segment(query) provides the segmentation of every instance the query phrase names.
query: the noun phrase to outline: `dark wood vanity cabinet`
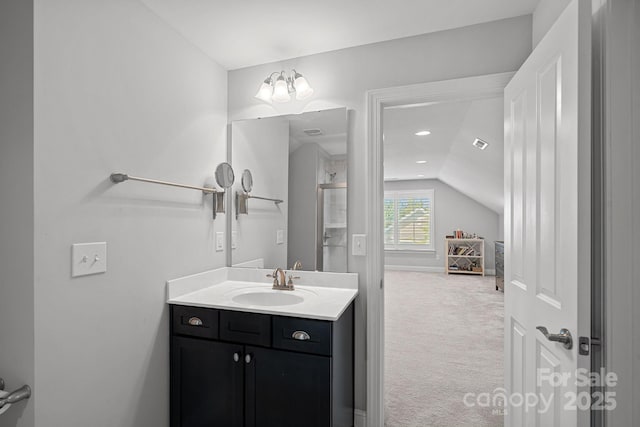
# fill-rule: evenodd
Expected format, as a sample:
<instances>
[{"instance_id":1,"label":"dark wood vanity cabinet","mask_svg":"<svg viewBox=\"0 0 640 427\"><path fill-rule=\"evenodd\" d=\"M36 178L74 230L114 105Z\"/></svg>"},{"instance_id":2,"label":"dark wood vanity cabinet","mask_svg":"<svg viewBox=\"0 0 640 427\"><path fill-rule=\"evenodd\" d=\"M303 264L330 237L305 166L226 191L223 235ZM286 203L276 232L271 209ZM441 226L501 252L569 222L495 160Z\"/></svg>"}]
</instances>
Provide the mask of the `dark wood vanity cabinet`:
<instances>
[{"instance_id":1,"label":"dark wood vanity cabinet","mask_svg":"<svg viewBox=\"0 0 640 427\"><path fill-rule=\"evenodd\" d=\"M353 427L353 303L336 322L182 306L171 306L171 427Z\"/></svg>"}]
</instances>

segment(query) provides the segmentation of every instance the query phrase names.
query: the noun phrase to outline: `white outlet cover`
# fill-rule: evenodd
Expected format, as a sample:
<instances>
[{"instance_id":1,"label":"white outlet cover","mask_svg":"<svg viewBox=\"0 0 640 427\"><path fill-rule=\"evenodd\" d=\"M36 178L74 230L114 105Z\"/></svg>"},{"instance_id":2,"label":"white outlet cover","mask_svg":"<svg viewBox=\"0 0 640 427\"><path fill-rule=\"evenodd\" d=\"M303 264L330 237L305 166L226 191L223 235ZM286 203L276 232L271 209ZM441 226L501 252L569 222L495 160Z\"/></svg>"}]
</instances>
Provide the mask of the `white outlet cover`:
<instances>
[{"instance_id":1,"label":"white outlet cover","mask_svg":"<svg viewBox=\"0 0 640 427\"><path fill-rule=\"evenodd\" d=\"M365 234L352 234L352 256L366 256L366 249L367 243Z\"/></svg>"},{"instance_id":2,"label":"white outlet cover","mask_svg":"<svg viewBox=\"0 0 640 427\"><path fill-rule=\"evenodd\" d=\"M107 270L107 242L96 242L92 243L72 244L72 262L71 269L72 277L77 277L96 274L105 273Z\"/></svg>"},{"instance_id":3,"label":"white outlet cover","mask_svg":"<svg viewBox=\"0 0 640 427\"><path fill-rule=\"evenodd\" d=\"M216 232L216 250L217 252L225 250L224 249L224 232Z\"/></svg>"},{"instance_id":4,"label":"white outlet cover","mask_svg":"<svg viewBox=\"0 0 640 427\"><path fill-rule=\"evenodd\" d=\"M284 244L284 230L282 229L278 229L276 233L276 244L278 244L279 245Z\"/></svg>"},{"instance_id":5,"label":"white outlet cover","mask_svg":"<svg viewBox=\"0 0 640 427\"><path fill-rule=\"evenodd\" d=\"M231 247L232 249L236 249L237 247L237 231L232 231L231 236Z\"/></svg>"}]
</instances>

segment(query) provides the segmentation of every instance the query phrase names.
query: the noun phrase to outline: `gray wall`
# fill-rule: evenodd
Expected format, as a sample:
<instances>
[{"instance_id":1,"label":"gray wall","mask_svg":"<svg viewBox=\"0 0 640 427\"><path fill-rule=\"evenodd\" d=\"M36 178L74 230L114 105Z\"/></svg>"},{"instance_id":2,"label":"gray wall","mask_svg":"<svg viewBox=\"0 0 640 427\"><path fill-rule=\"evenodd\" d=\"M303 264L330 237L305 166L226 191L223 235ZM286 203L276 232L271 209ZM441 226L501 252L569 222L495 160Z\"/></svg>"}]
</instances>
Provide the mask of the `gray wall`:
<instances>
[{"instance_id":1,"label":"gray wall","mask_svg":"<svg viewBox=\"0 0 640 427\"><path fill-rule=\"evenodd\" d=\"M366 172L366 159L364 153L366 145L366 91L374 89L518 70L531 51L531 15L457 29L297 58L286 61L229 71L228 111L230 120L263 117L337 107L347 107L349 113L348 170L349 194L349 233L365 233L366 210L364 189ZM308 100L269 105L253 98L261 81L273 71L294 68L303 73L315 90L314 96ZM360 273L360 294L356 306L356 408L365 410L366 402L365 324L366 308L365 257L348 256L349 271Z\"/></svg>"},{"instance_id":2,"label":"gray wall","mask_svg":"<svg viewBox=\"0 0 640 427\"><path fill-rule=\"evenodd\" d=\"M25 0L3 0L0 4L0 150L0 377L4 378L9 391L26 384L34 386L34 290L33 286L34 266L33 198L34 194L33 161L33 2ZM0 425L10 427L33 427L35 395L29 402L17 404L0 417Z\"/></svg>"},{"instance_id":3,"label":"gray wall","mask_svg":"<svg viewBox=\"0 0 640 427\"><path fill-rule=\"evenodd\" d=\"M553 24L571 1L572 0L540 0L534 11L532 19L532 44L534 48L546 34Z\"/></svg>"},{"instance_id":4,"label":"gray wall","mask_svg":"<svg viewBox=\"0 0 640 427\"><path fill-rule=\"evenodd\" d=\"M134 182L112 185L107 178L112 171L195 184L212 184L215 166L226 159L226 72L137 1L123 0L36 0L35 13L35 362L36 381L34 391L36 424L42 427L156 427L169 425L169 373L168 310L165 300L165 280L225 265L224 252L215 252L215 231L225 231L224 214L212 222L211 197L197 192ZM107 241L108 245L108 273L72 279L70 275L70 245L75 242Z\"/></svg>"},{"instance_id":5,"label":"gray wall","mask_svg":"<svg viewBox=\"0 0 640 427\"><path fill-rule=\"evenodd\" d=\"M600 43L596 76L600 77L603 103L603 111L599 111L602 126L604 177L604 196L603 211L605 223L604 236L604 311L607 316L604 345L608 372L617 372L619 380L617 386L609 391L616 392L616 411L604 411L608 426L640 426L640 298L640 168L640 60L640 0L601 0L595 23Z\"/></svg>"},{"instance_id":6,"label":"gray wall","mask_svg":"<svg viewBox=\"0 0 640 427\"><path fill-rule=\"evenodd\" d=\"M317 201L318 167L321 160L321 149L316 143L308 143L302 145L289 155L289 197L288 252L287 266L291 266L297 261L301 261L304 270L316 270L317 214Z\"/></svg>"},{"instance_id":7,"label":"gray wall","mask_svg":"<svg viewBox=\"0 0 640 427\"><path fill-rule=\"evenodd\" d=\"M237 175L236 183L232 187L234 198L236 191L242 192L241 177L243 170L248 169L252 172L253 182L252 195L284 200L282 204L276 205L270 201L255 199L248 200L248 215L239 215L238 219L232 216L232 230L237 233L236 249L232 249L232 265L263 258L265 268L285 267L287 259L287 224L289 199L288 194L289 119L276 119L252 120L232 123L232 163ZM284 243L276 244L276 230L284 230Z\"/></svg>"},{"instance_id":8,"label":"gray wall","mask_svg":"<svg viewBox=\"0 0 640 427\"><path fill-rule=\"evenodd\" d=\"M385 182L385 191L419 190L428 189L434 189L434 226L435 252L385 251L385 265L435 271L444 271L445 261L445 236L451 234L456 229L461 229L469 233L475 233L485 238L485 270L494 270L494 241L498 240L499 232L499 215L494 211L481 204L441 181L436 179L427 179L423 180L397 181Z\"/></svg>"}]
</instances>

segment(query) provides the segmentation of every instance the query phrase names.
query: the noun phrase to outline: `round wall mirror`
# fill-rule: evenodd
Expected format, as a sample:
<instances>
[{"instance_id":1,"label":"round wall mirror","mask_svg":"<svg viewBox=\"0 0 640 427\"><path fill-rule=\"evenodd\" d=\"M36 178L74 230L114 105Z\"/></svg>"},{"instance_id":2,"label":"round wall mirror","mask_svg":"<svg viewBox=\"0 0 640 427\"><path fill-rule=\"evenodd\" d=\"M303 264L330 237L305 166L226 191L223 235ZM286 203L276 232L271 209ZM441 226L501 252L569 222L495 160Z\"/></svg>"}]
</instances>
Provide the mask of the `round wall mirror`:
<instances>
[{"instance_id":1,"label":"round wall mirror","mask_svg":"<svg viewBox=\"0 0 640 427\"><path fill-rule=\"evenodd\" d=\"M245 169L242 174L241 181L242 187L245 192L248 193L252 190L253 182L252 175L250 171L251 170Z\"/></svg>"},{"instance_id":2,"label":"round wall mirror","mask_svg":"<svg viewBox=\"0 0 640 427\"><path fill-rule=\"evenodd\" d=\"M232 167L229 163L223 162L218 165L215 172L215 176L217 184L222 188L226 189L232 186L234 182L235 178L234 172Z\"/></svg>"}]
</instances>

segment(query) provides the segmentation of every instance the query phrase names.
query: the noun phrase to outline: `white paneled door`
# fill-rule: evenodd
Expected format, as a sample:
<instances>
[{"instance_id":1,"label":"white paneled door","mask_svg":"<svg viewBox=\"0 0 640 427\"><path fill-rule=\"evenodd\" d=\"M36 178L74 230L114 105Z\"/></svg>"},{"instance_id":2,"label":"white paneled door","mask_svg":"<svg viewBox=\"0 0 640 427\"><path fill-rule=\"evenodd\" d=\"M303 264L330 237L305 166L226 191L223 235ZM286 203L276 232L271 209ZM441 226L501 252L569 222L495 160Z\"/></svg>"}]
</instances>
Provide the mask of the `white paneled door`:
<instances>
[{"instance_id":1,"label":"white paneled door","mask_svg":"<svg viewBox=\"0 0 640 427\"><path fill-rule=\"evenodd\" d=\"M583 376L579 369L589 368L589 355L579 355L579 336L590 337L590 160L591 140L590 133L591 1L573 0L505 89L505 367L506 407L505 426L577 427L589 425L589 389L580 386ZM573 344L565 345L569 333Z\"/></svg>"}]
</instances>

